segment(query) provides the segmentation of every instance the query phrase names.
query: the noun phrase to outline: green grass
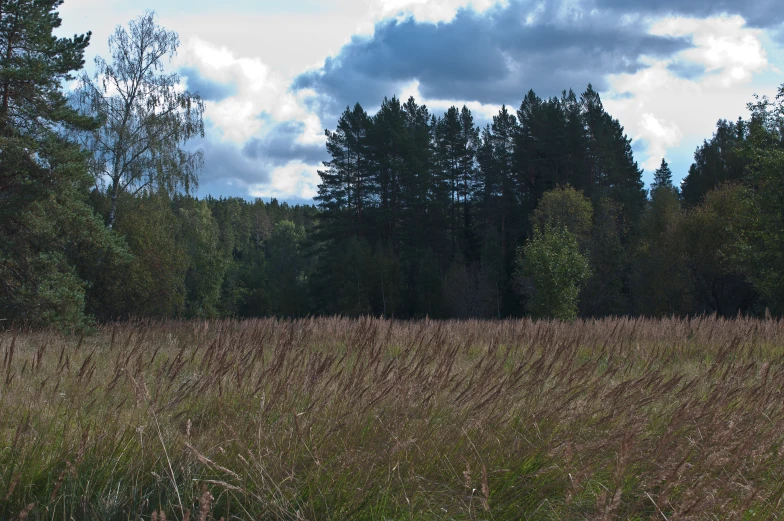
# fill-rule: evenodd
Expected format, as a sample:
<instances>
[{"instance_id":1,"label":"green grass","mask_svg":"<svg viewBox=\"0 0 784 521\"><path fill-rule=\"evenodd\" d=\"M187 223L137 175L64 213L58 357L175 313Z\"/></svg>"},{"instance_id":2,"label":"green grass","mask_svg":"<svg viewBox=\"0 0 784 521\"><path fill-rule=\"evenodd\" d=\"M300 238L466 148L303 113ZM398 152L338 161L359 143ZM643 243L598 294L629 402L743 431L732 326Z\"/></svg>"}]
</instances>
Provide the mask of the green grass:
<instances>
[{"instance_id":1,"label":"green grass","mask_svg":"<svg viewBox=\"0 0 784 521\"><path fill-rule=\"evenodd\" d=\"M165 519L360 520L778 519L784 512L784 322L772 320L609 320L567 323L522 321L404 322L337 319L277 320L111 324L82 339L51 332L0 333L0 519L59 520L140 520Z\"/></svg>"}]
</instances>

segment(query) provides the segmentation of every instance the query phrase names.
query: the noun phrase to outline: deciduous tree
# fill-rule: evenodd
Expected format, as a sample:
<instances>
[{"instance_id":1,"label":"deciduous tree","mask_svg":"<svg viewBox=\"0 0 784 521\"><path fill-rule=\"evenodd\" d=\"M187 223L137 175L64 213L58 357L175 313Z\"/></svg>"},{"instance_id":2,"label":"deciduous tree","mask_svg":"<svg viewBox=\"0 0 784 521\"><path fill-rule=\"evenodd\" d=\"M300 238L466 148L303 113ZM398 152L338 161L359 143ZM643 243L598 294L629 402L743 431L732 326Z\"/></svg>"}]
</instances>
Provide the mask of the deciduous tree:
<instances>
[{"instance_id":1,"label":"deciduous tree","mask_svg":"<svg viewBox=\"0 0 784 521\"><path fill-rule=\"evenodd\" d=\"M83 110L100 115L103 121L99 129L87 135L84 142L91 153L92 170L99 181L107 178L110 203L107 227L112 228L116 219L117 199L121 192L135 193L163 188L170 192L183 188L188 191L198 183L197 175L203 162L201 151L191 152L183 146L192 138L204 135L203 115L204 105L199 95L180 88L177 73L164 73L164 60L175 55L180 44L177 34L158 25L155 12L149 11L129 23L128 29L118 26L109 39L111 62L97 56L94 78L83 75L76 99Z\"/></svg>"}]
</instances>

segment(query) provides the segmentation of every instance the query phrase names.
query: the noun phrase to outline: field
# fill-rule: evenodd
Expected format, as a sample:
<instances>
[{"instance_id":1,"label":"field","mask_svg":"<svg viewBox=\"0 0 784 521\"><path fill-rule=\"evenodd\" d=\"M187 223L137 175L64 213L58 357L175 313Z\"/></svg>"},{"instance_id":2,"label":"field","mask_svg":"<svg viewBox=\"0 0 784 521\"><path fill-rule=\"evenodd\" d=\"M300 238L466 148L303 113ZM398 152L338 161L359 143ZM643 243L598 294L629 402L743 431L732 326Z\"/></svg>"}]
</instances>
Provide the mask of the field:
<instances>
[{"instance_id":1,"label":"field","mask_svg":"<svg viewBox=\"0 0 784 521\"><path fill-rule=\"evenodd\" d=\"M595 520L778 519L784 516L784 321L716 318L650 320L616 319L570 323L519 321L408 322L324 319L109 324L82 338L50 332L0 333L0 520L173 520L472 519Z\"/></svg>"}]
</instances>

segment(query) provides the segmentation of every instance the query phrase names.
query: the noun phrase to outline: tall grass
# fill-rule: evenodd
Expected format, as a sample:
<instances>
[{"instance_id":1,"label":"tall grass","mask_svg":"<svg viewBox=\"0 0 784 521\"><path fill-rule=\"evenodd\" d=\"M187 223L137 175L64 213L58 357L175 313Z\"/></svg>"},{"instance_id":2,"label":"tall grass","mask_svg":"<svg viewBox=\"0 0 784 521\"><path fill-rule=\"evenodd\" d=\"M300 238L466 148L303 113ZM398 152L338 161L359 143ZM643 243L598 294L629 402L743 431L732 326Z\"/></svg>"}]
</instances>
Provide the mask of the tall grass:
<instances>
[{"instance_id":1,"label":"tall grass","mask_svg":"<svg viewBox=\"0 0 784 521\"><path fill-rule=\"evenodd\" d=\"M137 323L104 325L96 334L78 339L51 332L0 333L0 519L57 520L224 520L583 519L777 519L784 516L784 321L740 319L653 320L613 319L570 323L519 321L408 322L331 319Z\"/></svg>"}]
</instances>

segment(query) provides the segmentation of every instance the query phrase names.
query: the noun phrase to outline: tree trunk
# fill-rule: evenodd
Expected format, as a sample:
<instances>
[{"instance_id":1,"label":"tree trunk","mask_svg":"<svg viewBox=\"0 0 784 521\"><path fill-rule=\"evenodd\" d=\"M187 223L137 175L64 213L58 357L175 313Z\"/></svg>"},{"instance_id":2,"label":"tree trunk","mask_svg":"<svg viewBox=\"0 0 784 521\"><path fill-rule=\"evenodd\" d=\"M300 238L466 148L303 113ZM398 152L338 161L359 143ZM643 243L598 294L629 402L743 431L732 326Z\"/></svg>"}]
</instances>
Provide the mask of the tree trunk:
<instances>
[{"instance_id":1,"label":"tree trunk","mask_svg":"<svg viewBox=\"0 0 784 521\"><path fill-rule=\"evenodd\" d=\"M114 221L115 221L117 205L118 191L118 183L114 180L112 187L110 208L107 225L107 227L110 231L113 227Z\"/></svg>"}]
</instances>

